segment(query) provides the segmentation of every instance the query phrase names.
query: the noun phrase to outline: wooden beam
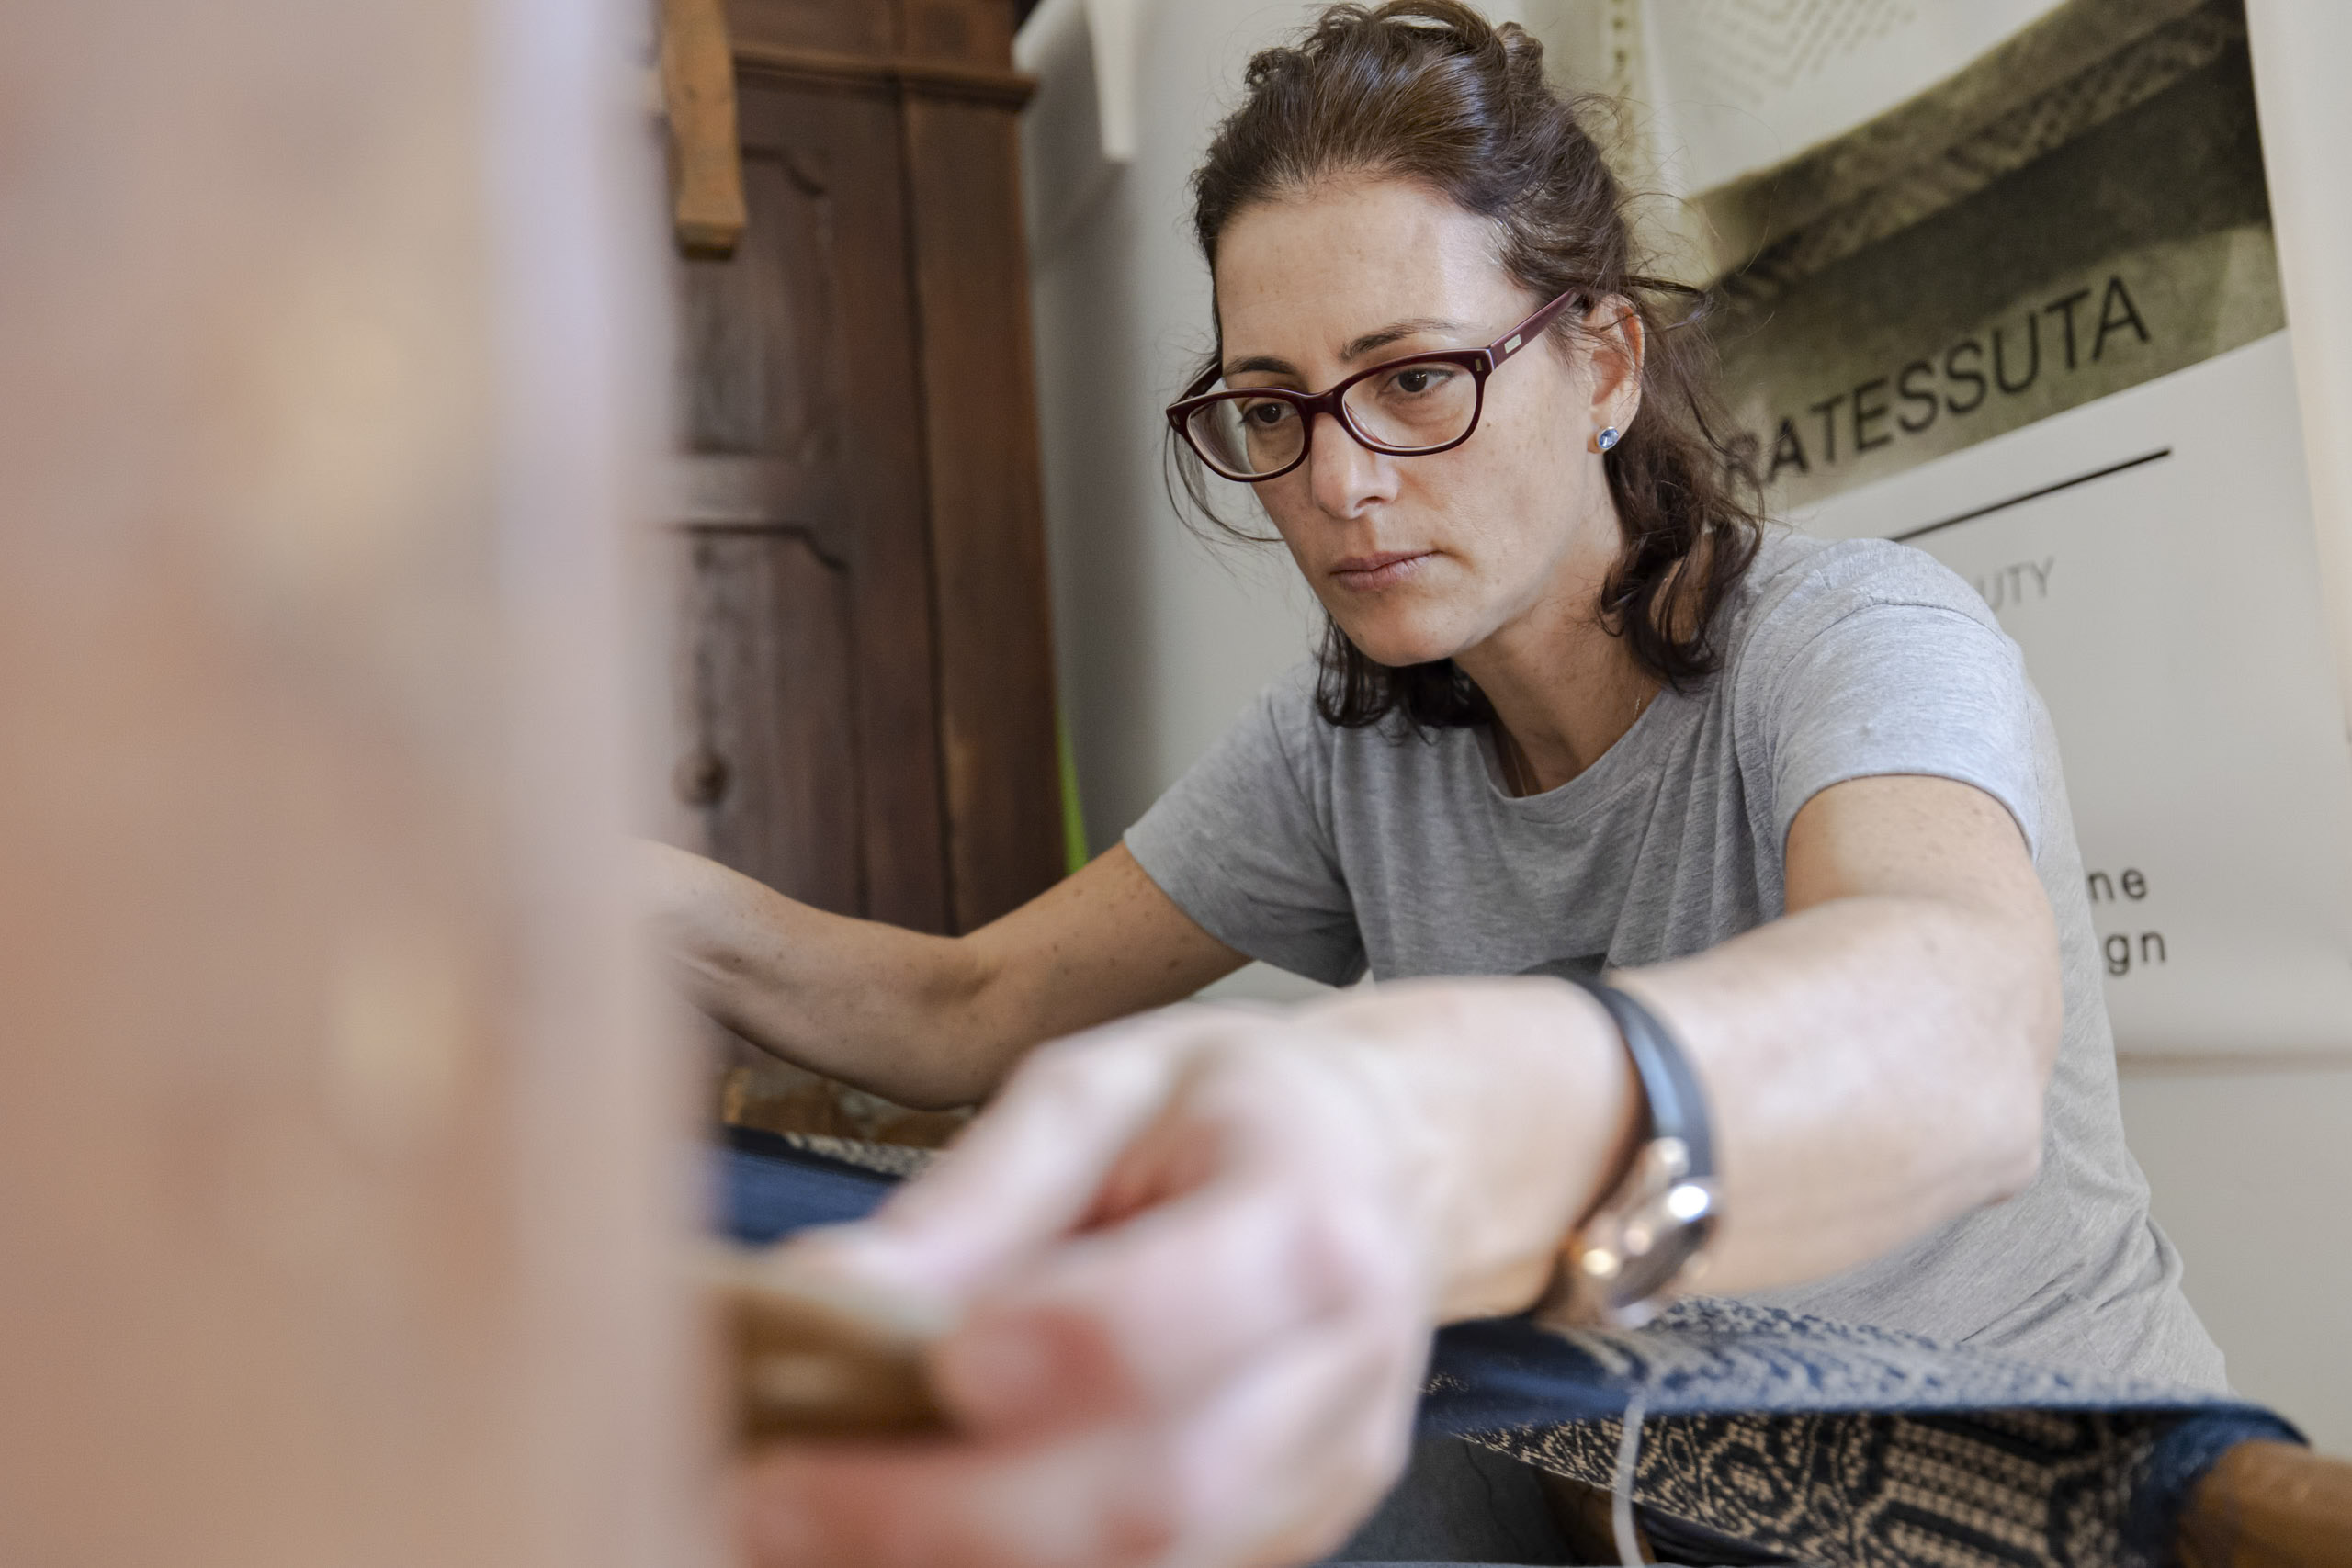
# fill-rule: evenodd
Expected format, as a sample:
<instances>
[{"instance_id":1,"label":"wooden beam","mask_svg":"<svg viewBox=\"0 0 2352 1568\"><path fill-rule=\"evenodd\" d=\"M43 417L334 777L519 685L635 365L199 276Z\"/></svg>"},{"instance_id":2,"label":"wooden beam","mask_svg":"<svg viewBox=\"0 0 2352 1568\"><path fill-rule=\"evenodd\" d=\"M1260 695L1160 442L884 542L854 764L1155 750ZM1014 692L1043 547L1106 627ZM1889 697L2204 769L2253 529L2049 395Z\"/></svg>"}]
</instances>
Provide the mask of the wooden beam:
<instances>
[{"instance_id":1,"label":"wooden beam","mask_svg":"<svg viewBox=\"0 0 2352 1568\"><path fill-rule=\"evenodd\" d=\"M914 279L922 343L922 382L951 893L956 930L973 931L1041 893L1065 873L1046 558L1023 238L1018 225L1017 118L999 105L910 96L901 107L909 150Z\"/></svg>"},{"instance_id":2,"label":"wooden beam","mask_svg":"<svg viewBox=\"0 0 2352 1568\"><path fill-rule=\"evenodd\" d=\"M2298 1445L2277 1442L2246 1442L2226 1451L2197 1488L2178 1527L2177 1544L2181 1568L2352 1568L2352 1462L2319 1455Z\"/></svg>"},{"instance_id":3,"label":"wooden beam","mask_svg":"<svg viewBox=\"0 0 2352 1568\"><path fill-rule=\"evenodd\" d=\"M678 246L686 255L731 256L748 222L740 149L733 60L723 0L662 0L662 71L670 129L673 230Z\"/></svg>"}]
</instances>

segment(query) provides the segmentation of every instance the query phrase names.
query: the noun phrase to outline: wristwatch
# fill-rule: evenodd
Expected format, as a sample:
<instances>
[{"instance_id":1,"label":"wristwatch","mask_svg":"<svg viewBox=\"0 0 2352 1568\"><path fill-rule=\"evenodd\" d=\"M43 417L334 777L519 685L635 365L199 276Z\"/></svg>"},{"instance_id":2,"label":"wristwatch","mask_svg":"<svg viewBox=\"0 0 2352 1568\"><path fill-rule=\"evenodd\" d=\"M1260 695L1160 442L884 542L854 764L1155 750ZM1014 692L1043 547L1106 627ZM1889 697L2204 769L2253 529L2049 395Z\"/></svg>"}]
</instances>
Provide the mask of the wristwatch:
<instances>
[{"instance_id":1,"label":"wristwatch","mask_svg":"<svg viewBox=\"0 0 2352 1568\"><path fill-rule=\"evenodd\" d=\"M1703 1250L1717 1217L1716 1171L1705 1098L1688 1058L1667 1028L1635 998L1603 982L1569 976L1611 1013L1633 1066L1644 1099L1636 1146L1620 1179L1576 1225L1566 1246L1558 1278L1543 1311L1546 1317L1583 1325L1639 1326L1661 1311L1674 1288L1695 1278L1704 1267Z\"/></svg>"}]
</instances>

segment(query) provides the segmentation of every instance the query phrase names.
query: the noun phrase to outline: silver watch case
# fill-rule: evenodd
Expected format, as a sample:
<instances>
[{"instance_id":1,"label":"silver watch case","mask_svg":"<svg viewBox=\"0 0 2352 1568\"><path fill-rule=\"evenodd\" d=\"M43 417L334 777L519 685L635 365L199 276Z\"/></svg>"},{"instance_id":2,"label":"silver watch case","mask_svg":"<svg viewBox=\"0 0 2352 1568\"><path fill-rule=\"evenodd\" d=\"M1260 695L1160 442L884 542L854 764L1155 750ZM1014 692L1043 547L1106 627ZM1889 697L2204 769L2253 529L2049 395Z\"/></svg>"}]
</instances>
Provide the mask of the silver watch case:
<instances>
[{"instance_id":1,"label":"silver watch case","mask_svg":"<svg viewBox=\"0 0 2352 1568\"><path fill-rule=\"evenodd\" d=\"M1579 1229L1567 1248L1568 1302L1571 1319L1619 1327L1637 1327L1657 1315L1671 1287L1690 1282L1703 1269L1703 1248L1713 1229L1715 1208L1714 1182L1690 1174L1690 1150L1680 1137L1664 1136L1649 1140L1636 1155L1625 1178Z\"/></svg>"}]
</instances>

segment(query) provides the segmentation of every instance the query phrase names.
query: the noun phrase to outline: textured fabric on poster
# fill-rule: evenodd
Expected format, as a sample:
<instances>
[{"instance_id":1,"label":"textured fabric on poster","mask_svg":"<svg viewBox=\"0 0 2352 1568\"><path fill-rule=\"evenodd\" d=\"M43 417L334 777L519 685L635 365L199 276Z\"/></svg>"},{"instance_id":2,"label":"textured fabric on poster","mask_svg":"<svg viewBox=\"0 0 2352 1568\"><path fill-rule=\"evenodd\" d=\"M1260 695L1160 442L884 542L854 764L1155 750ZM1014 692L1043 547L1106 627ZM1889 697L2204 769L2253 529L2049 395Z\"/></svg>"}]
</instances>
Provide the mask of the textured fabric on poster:
<instances>
[{"instance_id":1,"label":"textured fabric on poster","mask_svg":"<svg viewBox=\"0 0 2352 1568\"><path fill-rule=\"evenodd\" d=\"M1556 1332L1518 1317L1457 1325L1439 1332L1419 1420L1422 1432L1464 1437L1550 1472L1606 1488L1614 1482L1624 1412L1637 1394L1645 1411L1633 1490L1642 1524L1660 1551L1681 1561L1721 1564L1790 1562L1866 1568L2160 1568L2191 1489L2226 1449L2246 1439L2301 1440L2290 1426L2254 1404L2157 1382L2073 1373L1910 1335L1724 1301L1693 1298L1641 1330ZM718 1156L719 1227L740 1241L763 1244L807 1225L854 1219L882 1201L896 1179L853 1162L861 1151L737 1131Z\"/></svg>"}]
</instances>

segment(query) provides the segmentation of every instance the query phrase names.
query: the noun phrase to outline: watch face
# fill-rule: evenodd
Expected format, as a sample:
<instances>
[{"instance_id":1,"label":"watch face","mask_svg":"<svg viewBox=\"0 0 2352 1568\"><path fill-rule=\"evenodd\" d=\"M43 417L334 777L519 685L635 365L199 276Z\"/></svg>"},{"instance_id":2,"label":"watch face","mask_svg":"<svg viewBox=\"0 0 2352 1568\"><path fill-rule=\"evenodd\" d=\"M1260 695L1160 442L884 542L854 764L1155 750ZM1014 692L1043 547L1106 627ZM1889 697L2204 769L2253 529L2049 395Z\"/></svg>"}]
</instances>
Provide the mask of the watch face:
<instances>
[{"instance_id":1,"label":"watch face","mask_svg":"<svg viewBox=\"0 0 2352 1568\"><path fill-rule=\"evenodd\" d=\"M1582 1228L1572 1248L1573 1266L1591 1290L1605 1318L1627 1327L1646 1320L1673 1285L1689 1272L1713 1229L1715 1198L1711 1179L1689 1174L1690 1151L1680 1139L1664 1136L1643 1145L1624 1180Z\"/></svg>"}]
</instances>

